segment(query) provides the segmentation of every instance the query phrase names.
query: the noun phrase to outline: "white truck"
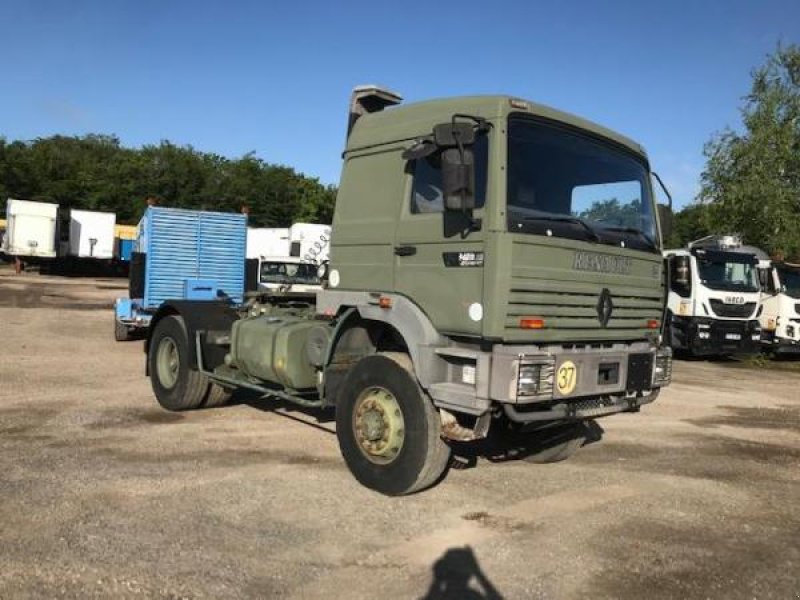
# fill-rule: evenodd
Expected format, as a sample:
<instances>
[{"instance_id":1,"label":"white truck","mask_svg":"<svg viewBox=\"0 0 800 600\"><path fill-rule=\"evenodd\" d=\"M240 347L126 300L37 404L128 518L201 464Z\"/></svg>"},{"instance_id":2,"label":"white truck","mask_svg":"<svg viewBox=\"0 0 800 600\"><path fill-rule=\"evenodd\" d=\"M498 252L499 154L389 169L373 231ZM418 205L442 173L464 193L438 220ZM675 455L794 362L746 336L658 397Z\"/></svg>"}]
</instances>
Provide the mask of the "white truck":
<instances>
[{"instance_id":1,"label":"white truck","mask_svg":"<svg viewBox=\"0 0 800 600\"><path fill-rule=\"evenodd\" d=\"M313 263L305 261L299 257L275 256L277 257L262 257L259 262L259 290L274 295L299 296L314 295L321 290L321 280L318 272L319 266Z\"/></svg>"},{"instance_id":2,"label":"white truck","mask_svg":"<svg viewBox=\"0 0 800 600\"><path fill-rule=\"evenodd\" d=\"M290 232L289 228L254 228L252 227L247 229L246 258L251 259L261 259L268 256L289 256L290 252Z\"/></svg>"},{"instance_id":3,"label":"white truck","mask_svg":"<svg viewBox=\"0 0 800 600\"><path fill-rule=\"evenodd\" d=\"M71 257L79 259L90 259L104 261L110 261L114 258L116 214L112 213L74 209L70 209L64 216L61 227L60 235L61 241L60 254L64 257Z\"/></svg>"},{"instance_id":4,"label":"white truck","mask_svg":"<svg viewBox=\"0 0 800 600\"><path fill-rule=\"evenodd\" d=\"M760 307L760 288L757 269L758 259L751 249L743 247L739 236L726 235L706 237L690 243L686 249L664 250L670 286L667 303L665 337L673 349L684 351L696 356L756 353L760 351L761 328L758 318Z\"/></svg>"},{"instance_id":5,"label":"white truck","mask_svg":"<svg viewBox=\"0 0 800 600\"><path fill-rule=\"evenodd\" d=\"M306 263L321 264L329 259L329 253L331 233L331 226L322 224L296 223L289 228L290 248L289 256L300 257Z\"/></svg>"},{"instance_id":6,"label":"white truck","mask_svg":"<svg viewBox=\"0 0 800 600\"><path fill-rule=\"evenodd\" d=\"M762 291L761 296L762 309L759 317L762 330L762 343L764 347L776 353L800 353L800 264L762 259L758 265Z\"/></svg>"},{"instance_id":7,"label":"white truck","mask_svg":"<svg viewBox=\"0 0 800 600\"><path fill-rule=\"evenodd\" d=\"M54 259L57 254L56 237L58 210L58 205L50 203L29 201L9 198L6 205L6 212L7 228L0 249L5 254L24 261L31 260L36 261Z\"/></svg>"}]
</instances>

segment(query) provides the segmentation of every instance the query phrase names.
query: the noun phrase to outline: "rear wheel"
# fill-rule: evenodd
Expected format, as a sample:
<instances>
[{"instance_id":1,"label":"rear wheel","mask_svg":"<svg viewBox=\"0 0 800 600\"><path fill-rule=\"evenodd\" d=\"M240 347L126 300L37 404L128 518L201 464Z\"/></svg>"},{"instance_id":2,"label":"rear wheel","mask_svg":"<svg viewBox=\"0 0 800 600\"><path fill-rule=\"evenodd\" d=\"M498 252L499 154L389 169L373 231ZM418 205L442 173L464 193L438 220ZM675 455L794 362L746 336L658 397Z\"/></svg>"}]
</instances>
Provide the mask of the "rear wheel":
<instances>
[{"instance_id":1,"label":"rear wheel","mask_svg":"<svg viewBox=\"0 0 800 600\"><path fill-rule=\"evenodd\" d=\"M435 483L445 471L450 457L450 449L440 436L441 424L438 413L430 400L425 395L409 369L410 362L407 356L388 353L369 356L360 360L345 378L336 408L337 436L342 454L350 470L359 482L369 488L388 495L402 495L419 491Z\"/></svg>"},{"instance_id":2,"label":"rear wheel","mask_svg":"<svg viewBox=\"0 0 800 600\"><path fill-rule=\"evenodd\" d=\"M208 398L211 386L207 377L191 367L187 332L182 317L175 315L162 318L157 324L149 345L148 364L152 388L160 405L167 410L176 411L195 409L203 406Z\"/></svg>"}]
</instances>

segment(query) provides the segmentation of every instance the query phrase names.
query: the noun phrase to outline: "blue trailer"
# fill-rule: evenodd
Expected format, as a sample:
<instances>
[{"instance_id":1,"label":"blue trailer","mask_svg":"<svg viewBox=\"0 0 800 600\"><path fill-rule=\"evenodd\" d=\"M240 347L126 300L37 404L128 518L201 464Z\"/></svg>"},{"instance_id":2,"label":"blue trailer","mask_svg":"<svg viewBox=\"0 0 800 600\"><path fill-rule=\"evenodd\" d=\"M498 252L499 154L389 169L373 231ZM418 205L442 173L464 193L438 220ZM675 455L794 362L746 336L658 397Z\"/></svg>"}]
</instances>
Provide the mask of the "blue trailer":
<instances>
[{"instance_id":1,"label":"blue trailer","mask_svg":"<svg viewBox=\"0 0 800 600\"><path fill-rule=\"evenodd\" d=\"M243 304L245 288L245 261L247 220L244 214L210 212L150 206L146 211L139 224L130 264L129 296L115 301L115 339L119 341L127 340L146 329L157 310L166 300L205 300L224 301L234 305Z\"/></svg>"}]
</instances>

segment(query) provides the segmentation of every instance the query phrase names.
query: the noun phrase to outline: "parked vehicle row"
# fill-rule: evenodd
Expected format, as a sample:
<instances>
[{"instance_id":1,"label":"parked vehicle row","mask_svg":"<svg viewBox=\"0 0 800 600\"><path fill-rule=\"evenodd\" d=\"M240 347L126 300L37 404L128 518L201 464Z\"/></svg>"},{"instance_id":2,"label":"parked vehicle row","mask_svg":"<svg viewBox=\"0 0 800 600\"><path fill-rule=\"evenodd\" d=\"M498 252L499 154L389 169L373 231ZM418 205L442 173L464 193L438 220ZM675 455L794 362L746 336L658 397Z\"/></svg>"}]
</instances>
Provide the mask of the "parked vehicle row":
<instances>
[{"instance_id":1,"label":"parked vehicle row","mask_svg":"<svg viewBox=\"0 0 800 600\"><path fill-rule=\"evenodd\" d=\"M665 336L672 348L698 356L715 356L729 354L753 354L765 349L778 353L800 352L800 266L778 261L774 262L760 249L744 245L737 235L722 235L703 238L690 243L685 249L664 250L669 282L665 330Z\"/></svg>"},{"instance_id":2,"label":"parked vehicle row","mask_svg":"<svg viewBox=\"0 0 800 600\"><path fill-rule=\"evenodd\" d=\"M5 230L0 243L0 252L15 259L20 267L26 263L45 264L62 268L71 267L79 262L108 265L125 262L122 239L118 236L115 213L72 209L61 209L57 204L8 198L6 205Z\"/></svg>"}]
</instances>

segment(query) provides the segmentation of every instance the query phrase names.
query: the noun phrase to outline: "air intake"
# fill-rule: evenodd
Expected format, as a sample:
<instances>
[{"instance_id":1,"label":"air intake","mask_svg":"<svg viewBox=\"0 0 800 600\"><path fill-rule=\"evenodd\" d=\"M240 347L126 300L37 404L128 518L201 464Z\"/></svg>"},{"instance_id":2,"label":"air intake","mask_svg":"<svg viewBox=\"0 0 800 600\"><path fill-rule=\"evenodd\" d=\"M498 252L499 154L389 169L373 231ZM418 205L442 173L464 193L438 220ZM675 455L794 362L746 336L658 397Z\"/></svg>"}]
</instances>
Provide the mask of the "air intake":
<instances>
[{"instance_id":1,"label":"air intake","mask_svg":"<svg viewBox=\"0 0 800 600\"><path fill-rule=\"evenodd\" d=\"M391 91L375 85L362 85L354 88L351 95L347 135L348 139L356 121L363 115L381 111L387 107L396 105L402 102L401 96Z\"/></svg>"}]
</instances>

